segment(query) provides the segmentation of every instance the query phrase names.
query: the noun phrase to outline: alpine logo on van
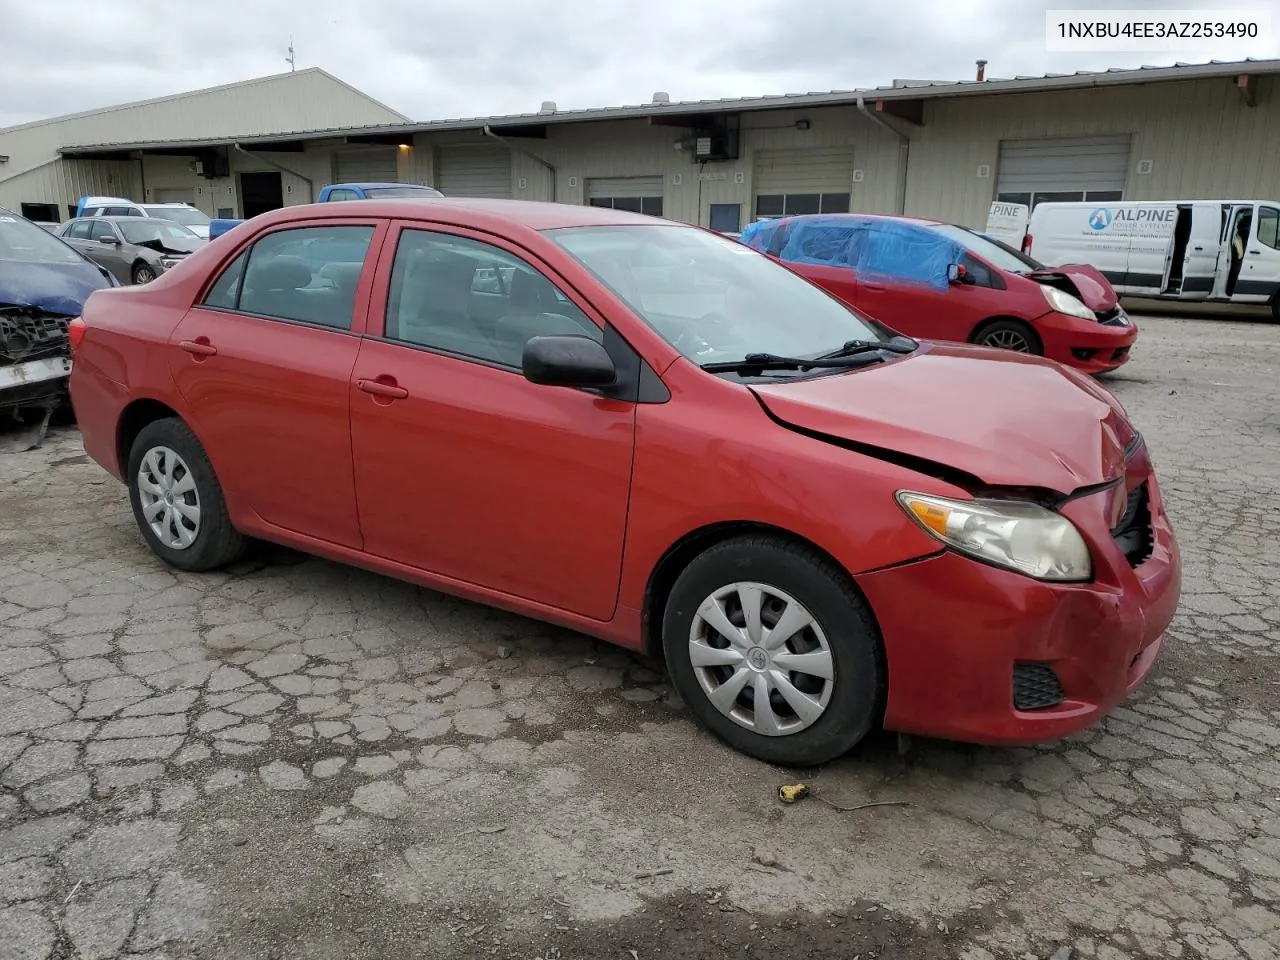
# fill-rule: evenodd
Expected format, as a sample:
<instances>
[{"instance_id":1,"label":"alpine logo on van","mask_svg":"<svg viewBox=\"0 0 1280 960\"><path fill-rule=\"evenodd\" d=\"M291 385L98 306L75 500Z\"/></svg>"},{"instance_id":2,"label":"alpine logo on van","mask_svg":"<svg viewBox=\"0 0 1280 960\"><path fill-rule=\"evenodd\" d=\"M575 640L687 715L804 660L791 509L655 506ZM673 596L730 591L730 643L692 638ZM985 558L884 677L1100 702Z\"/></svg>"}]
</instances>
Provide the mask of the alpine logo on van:
<instances>
[{"instance_id":1,"label":"alpine logo on van","mask_svg":"<svg viewBox=\"0 0 1280 960\"><path fill-rule=\"evenodd\" d=\"M1089 224L1092 229L1096 231L1106 229L1110 224L1112 220L1112 215L1110 211L1104 208L1099 208L1090 215Z\"/></svg>"}]
</instances>

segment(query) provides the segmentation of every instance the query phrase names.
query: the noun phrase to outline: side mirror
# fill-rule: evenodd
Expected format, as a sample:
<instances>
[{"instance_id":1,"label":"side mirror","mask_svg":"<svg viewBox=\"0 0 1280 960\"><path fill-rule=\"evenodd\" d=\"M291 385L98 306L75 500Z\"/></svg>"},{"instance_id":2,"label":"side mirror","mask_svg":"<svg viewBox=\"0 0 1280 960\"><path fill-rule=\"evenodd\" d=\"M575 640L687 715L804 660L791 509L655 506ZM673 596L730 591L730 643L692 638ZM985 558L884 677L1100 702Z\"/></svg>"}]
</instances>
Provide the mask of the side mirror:
<instances>
[{"instance_id":1,"label":"side mirror","mask_svg":"<svg viewBox=\"0 0 1280 960\"><path fill-rule=\"evenodd\" d=\"M99 237L98 242L103 244L112 245L118 245L120 242L116 236L112 235L109 236Z\"/></svg>"},{"instance_id":2,"label":"side mirror","mask_svg":"<svg viewBox=\"0 0 1280 960\"><path fill-rule=\"evenodd\" d=\"M522 360L522 372L526 379L535 384L574 387L608 387L616 382L617 374L613 361L601 343L585 336L573 335L536 336L525 343Z\"/></svg>"},{"instance_id":3,"label":"side mirror","mask_svg":"<svg viewBox=\"0 0 1280 960\"><path fill-rule=\"evenodd\" d=\"M948 282L954 284L963 284L968 282L966 268L962 265L953 263L948 266Z\"/></svg>"}]
</instances>

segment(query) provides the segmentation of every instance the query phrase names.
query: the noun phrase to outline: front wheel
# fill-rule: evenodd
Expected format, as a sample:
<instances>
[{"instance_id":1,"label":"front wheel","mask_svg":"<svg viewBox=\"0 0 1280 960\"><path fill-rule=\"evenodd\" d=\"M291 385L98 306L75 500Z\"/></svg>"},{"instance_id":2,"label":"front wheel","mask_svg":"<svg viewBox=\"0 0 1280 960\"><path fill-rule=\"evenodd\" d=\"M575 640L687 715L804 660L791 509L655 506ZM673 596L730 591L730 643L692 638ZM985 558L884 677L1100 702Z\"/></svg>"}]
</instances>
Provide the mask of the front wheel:
<instances>
[{"instance_id":1,"label":"front wheel","mask_svg":"<svg viewBox=\"0 0 1280 960\"><path fill-rule=\"evenodd\" d=\"M689 563L672 588L663 619L663 639L668 669L677 690L701 723L733 747L760 760L790 767L823 764L848 752L872 729L882 715L885 678L881 642L869 609L847 578L813 550L770 537L744 537L715 545Z\"/></svg>"},{"instance_id":2,"label":"front wheel","mask_svg":"<svg viewBox=\"0 0 1280 960\"><path fill-rule=\"evenodd\" d=\"M198 571L216 568L234 560L243 552L245 540L232 526L219 482L200 442L186 424L174 417L152 422L142 429L132 444L128 461L128 488L135 519L149 547L167 563L181 570Z\"/></svg>"},{"instance_id":3,"label":"front wheel","mask_svg":"<svg viewBox=\"0 0 1280 960\"><path fill-rule=\"evenodd\" d=\"M132 271L132 277L133 283L139 285L148 283L152 281L156 278L156 272L152 267L146 264L137 264Z\"/></svg>"},{"instance_id":4,"label":"front wheel","mask_svg":"<svg viewBox=\"0 0 1280 960\"><path fill-rule=\"evenodd\" d=\"M993 321L982 326L974 335L973 342L979 345L1042 356L1043 350L1039 337L1030 325L1020 320L1005 319Z\"/></svg>"}]
</instances>

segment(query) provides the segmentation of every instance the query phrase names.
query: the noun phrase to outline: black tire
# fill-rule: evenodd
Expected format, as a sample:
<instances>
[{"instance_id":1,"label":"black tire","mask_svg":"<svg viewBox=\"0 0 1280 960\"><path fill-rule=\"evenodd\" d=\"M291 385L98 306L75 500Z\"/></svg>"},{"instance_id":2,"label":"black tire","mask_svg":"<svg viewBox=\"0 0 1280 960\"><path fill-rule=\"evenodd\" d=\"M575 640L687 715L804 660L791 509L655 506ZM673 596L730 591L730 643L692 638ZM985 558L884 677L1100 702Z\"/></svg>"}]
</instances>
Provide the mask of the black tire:
<instances>
[{"instance_id":1,"label":"black tire","mask_svg":"<svg viewBox=\"0 0 1280 960\"><path fill-rule=\"evenodd\" d=\"M1043 355L1043 345L1039 336L1031 325L1021 320L1006 318L983 323L974 333L972 339L973 343L998 349L1009 349L1039 356ZM1025 350L1006 345L1010 340L1019 338L1027 345Z\"/></svg>"},{"instance_id":2,"label":"black tire","mask_svg":"<svg viewBox=\"0 0 1280 960\"><path fill-rule=\"evenodd\" d=\"M150 265L143 263L139 263L134 266L132 270L132 280L135 285L147 284L155 279L157 275L154 269Z\"/></svg>"},{"instance_id":3,"label":"black tire","mask_svg":"<svg viewBox=\"0 0 1280 960\"><path fill-rule=\"evenodd\" d=\"M130 449L126 479L135 519L144 539L153 552L171 566L188 571L203 571L217 568L233 561L243 553L247 542L231 523L219 481L201 444L187 425L177 418L166 418L149 423L139 432ZM138 475L149 451L164 446L177 454L189 469L201 515L194 540L185 548L174 548L161 541L144 516Z\"/></svg>"},{"instance_id":4,"label":"black tire","mask_svg":"<svg viewBox=\"0 0 1280 960\"><path fill-rule=\"evenodd\" d=\"M667 600L663 621L663 645L671 679L693 715L708 729L735 749L762 761L783 766L808 767L826 763L847 753L882 721L886 673L881 640L870 609L848 578L813 550L769 536L749 536L718 543L694 559L678 577ZM704 691L690 656L690 636L698 606L720 589L745 580L783 590L808 610L825 635L834 665L833 685L824 712L808 727L780 737L754 732L721 712Z\"/></svg>"}]
</instances>

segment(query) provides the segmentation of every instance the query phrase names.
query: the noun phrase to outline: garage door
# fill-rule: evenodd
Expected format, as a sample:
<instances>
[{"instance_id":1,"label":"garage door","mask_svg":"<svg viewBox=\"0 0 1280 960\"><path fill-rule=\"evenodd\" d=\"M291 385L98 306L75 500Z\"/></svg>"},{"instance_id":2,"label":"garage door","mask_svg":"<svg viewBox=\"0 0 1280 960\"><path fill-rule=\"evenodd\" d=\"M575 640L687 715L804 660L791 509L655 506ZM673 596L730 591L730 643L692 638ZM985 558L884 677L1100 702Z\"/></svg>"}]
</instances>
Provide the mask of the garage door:
<instances>
[{"instance_id":1,"label":"garage door","mask_svg":"<svg viewBox=\"0 0 1280 960\"><path fill-rule=\"evenodd\" d=\"M1040 202L1087 201L1111 202L1123 199L1129 165L1130 139L1128 135L1080 138L1063 138L1002 141L1000 146L996 190L999 201L1034 205Z\"/></svg>"},{"instance_id":2,"label":"garage door","mask_svg":"<svg viewBox=\"0 0 1280 960\"><path fill-rule=\"evenodd\" d=\"M194 188L178 187L154 188L153 193L153 203L185 203L195 205L195 193Z\"/></svg>"},{"instance_id":3,"label":"garage door","mask_svg":"<svg viewBox=\"0 0 1280 960\"><path fill-rule=\"evenodd\" d=\"M397 167L397 152L395 146L353 148L340 150L335 155L335 183L354 183L371 182L375 183L398 182Z\"/></svg>"},{"instance_id":4,"label":"garage door","mask_svg":"<svg viewBox=\"0 0 1280 960\"><path fill-rule=\"evenodd\" d=\"M438 148L436 187L447 196L491 198L510 198L512 194L511 152L502 147L480 146L449 146Z\"/></svg>"},{"instance_id":5,"label":"garage door","mask_svg":"<svg viewBox=\"0 0 1280 960\"><path fill-rule=\"evenodd\" d=\"M754 158L755 217L775 217L784 215L849 212L854 158L852 149L839 147L757 151Z\"/></svg>"},{"instance_id":6,"label":"garage door","mask_svg":"<svg viewBox=\"0 0 1280 960\"><path fill-rule=\"evenodd\" d=\"M650 177L612 178L594 178L587 181L586 197L588 205L627 210L655 216L663 216L663 176Z\"/></svg>"}]
</instances>

